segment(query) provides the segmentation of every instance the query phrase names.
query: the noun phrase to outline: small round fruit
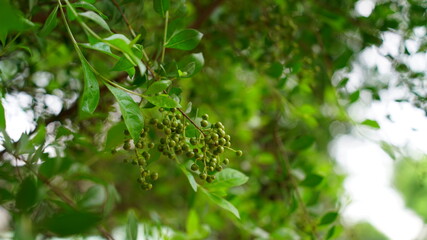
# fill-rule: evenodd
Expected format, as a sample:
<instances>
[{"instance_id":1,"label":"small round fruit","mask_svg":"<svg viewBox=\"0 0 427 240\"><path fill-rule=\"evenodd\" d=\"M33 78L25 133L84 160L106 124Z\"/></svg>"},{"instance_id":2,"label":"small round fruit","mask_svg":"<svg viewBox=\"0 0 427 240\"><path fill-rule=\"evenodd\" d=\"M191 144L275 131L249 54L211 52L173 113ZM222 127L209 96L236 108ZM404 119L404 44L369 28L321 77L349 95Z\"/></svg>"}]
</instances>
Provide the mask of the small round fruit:
<instances>
[{"instance_id":1,"label":"small round fruit","mask_svg":"<svg viewBox=\"0 0 427 240\"><path fill-rule=\"evenodd\" d=\"M192 164L191 166L191 170L196 171L199 169L198 165L196 164Z\"/></svg>"},{"instance_id":2,"label":"small round fruit","mask_svg":"<svg viewBox=\"0 0 427 240\"><path fill-rule=\"evenodd\" d=\"M241 157L243 154L244 153L240 150L239 150L237 151L236 152L236 156Z\"/></svg>"},{"instance_id":3,"label":"small round fruit","mask_svg":"<svg viewBox=\"0 0 427 240\"><path fill-rule=\"evenodd\" d=\"M207 174L205 173L200 173L199 175L200 179L205 180L206 180L207 176Z\"/></svg>"},{"instance_id":4,"label":"small round fruit","mask_svg":"<svg viewBox=\"0 0 427 240\"><path fill-rule=\"evenodd\" d=\"M158 179L158 173L157 172L153 172L150 176L151 180L155 181L156 180Z\"/></svg>"},{"instance_id":5,"label":"small round fruit","mask_svg":"<svg viewBox=\"0 0 427 240\"><path fill-rule=\"evenodd\" d=\"M201 123L202 128L203 127L207 127L208 125L208 121L206 120L202 120Z\"/></svg>"}]
</instances>

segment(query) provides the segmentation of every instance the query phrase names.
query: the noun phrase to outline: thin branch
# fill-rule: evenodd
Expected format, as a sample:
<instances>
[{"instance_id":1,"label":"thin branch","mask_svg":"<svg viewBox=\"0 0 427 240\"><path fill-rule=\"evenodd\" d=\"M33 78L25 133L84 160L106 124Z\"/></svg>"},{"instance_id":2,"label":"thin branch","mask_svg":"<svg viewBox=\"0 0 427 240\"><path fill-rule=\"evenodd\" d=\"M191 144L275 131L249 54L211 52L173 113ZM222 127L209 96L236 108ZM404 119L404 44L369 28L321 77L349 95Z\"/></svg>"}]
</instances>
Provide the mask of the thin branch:
<instances>
[{"instance_id":1,"label":"thin branch","mask_svg":"<svg viewBox=\"0 0 427 240\"><path fill-rule=\"evenodd\" d=\"M206 135L202 130L200 127L198 127L196 123L180 108L177 108L178 111L186 118L191 122L191 124L195 126L197 130L198 129L205 137Z\"/></svg>"},{"instance_id":2,"label":"thin branch","mask_svg":"<svg viewBox=\"0 0 427 240\"><path fill-rule=\"evenodd\" d=\"M130 32L134 39L136 36L136 35L133 29L124 13L121 8L119 4L116 0L112 0L113 3L120 13L128 28Z\"/></svg>"},{"instance_id":3,"label":"thin branch","mask_svg":"<svg viewBox=\"0 0 427 240\"><path fill-rule=\"evenodd\" d=\"M18 155L14 154L15 159L18 159L24 162L25 162L25 166L28 167L29 170L48 187L52 190L54 194L60 198L61 200L65 202L70 206L75 209L77 209L77 205L73 202L73 200L66 195L58 188L52 184L51 183L47 178L37 172L29 166L30 164L23 158ZM115 240L108 232L104 227L100 226L97 227L97 228L105 239L109 240Z\"/></svg>"},{"instance_id":4,"label":"thin branch","mask_svg":"<svg viewBox=\"0 0 427 240\"><path fill-rule=\"evenodd\" d=\"M284 147L283 149L284 144L283 144L282 140L278 134L277 123L273 131L273 135L276 142L277 148L280 154L279 153L279 158L282 159L285 165L286 170L286 174L288 175L298 202L301 207L306 222L310 225L312 233L313 233L316 240L320 238L317 232L316 226L311 219L309 215L309 213L303 201L300 193L298 189L298 185L294 177L291 172L291 165L288 158L286 157L286 153Z\"/></svg>"},{"instance_id":5,"label":"thin branch","mask_svg":"<svg viewBox=\"0 0 427 240\"><path fill-rule=\"evenodd\" d=\"M165 22L164 33L163 40L162 51L161 58L161 62L159 63L163 63L165 54L165 52L166 46L165 48L166 42L168 26L169 12L170 11L166 11Z\"/></svg>"}]
</instances>

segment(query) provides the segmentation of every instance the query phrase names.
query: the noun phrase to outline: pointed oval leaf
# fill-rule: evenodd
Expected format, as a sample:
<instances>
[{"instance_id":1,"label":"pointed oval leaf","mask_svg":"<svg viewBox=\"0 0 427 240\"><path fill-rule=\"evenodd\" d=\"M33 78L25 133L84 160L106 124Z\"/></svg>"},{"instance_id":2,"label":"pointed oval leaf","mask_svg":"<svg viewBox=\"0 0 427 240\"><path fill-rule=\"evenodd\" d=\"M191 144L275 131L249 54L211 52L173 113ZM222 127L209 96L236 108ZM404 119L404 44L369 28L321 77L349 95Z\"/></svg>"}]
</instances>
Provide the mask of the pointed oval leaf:
<instances>
[{"instance_id":1,"label":"pointed oval leaf","mask_svg":"<svg viewBox=\"0 0 427 240\"><path fill-rule=\"evenodd\" d=\"M125 36L121 34L114 34L109 37L105 38L104 41L108 44L121 51L127 53L131 53L131 49L129 45L130 44L130 40Z\"/></svg>"},{"instance_id":2,"label":"pointed oval leaf","mask_svg":"<svg viewBox=\"0 0 427 240\"><path fill-rule=\"evenodd\" d=\"M58 5L50 14L45 22L43 27L41 31L40 32L40 36L42 37L46 37L56 26L58 22L57 17L57 15Z\"/></svg>"},{"instance_id":3,"label":"pointed oval leaf","mask_svg":"<svg viewBox=\"0 0 427 240\"><path fill-rule=\"evenodd\" d=\"M96 13L92 11L85 11L87 12L79 13L79 15L89 19L93 21L108 31L111 31L108 25L104 19Z\"/></svg>"},{"instance_id":4,"label":"pointed oval leaf","mask_svg":"<svg viewBox=\"0 0 427 240\"><path fill-rule=\"evenodd\" d=\"M84 76L84 88L82 96L81 109L83 111L87 113L93 113L95 110L98 104L100 96L99 87L98 82L94 73L85 59L81 59Z\"/></svg>"},{"instance_id":5,"label":"pointed oval leaf","mask_svg":"<svg viewBox=\"0 0 427 240\"><path fill-rule=\"evenodd\" d=\"M0 97L0 129L5 130L6 128L6 127L5 113L4 108Z\"/></svg>"},{"instance_id":6,"label":"pointed oval leaf","mask_svg":"<svg viewBox=\"0 0 427 240\"><path fill-rule=\"evenodd\" d=\"M25 179L22 182L16 195L16 207L21 210L26 210L35 205L37 201L38 197L38 192L36 179L30 176Z\"/></svg>"},{"instance_id":7,"label":"pointed oval leaf","mask_svg":"<svg viewBox=\"0 0 427 240\"><path fill-rule=\"evenodd\" d=\"M126 240L136 240L138 235L138 222L136 218L135 213L132 211L130 211L128 215L128 221L126 227Z\"/></svg>"},{"instance_id":8,"label":"pointed oval leaf","mask_svg":"<svg viewBox=\"0 0 427 240\"><path fill-rule=\"evenodd\" d=\"M111 70L112 71L125 71L134 66L127 58L123 57L116 62L116 63Z\"/></svg>"},{"instance_id":9,"label":"pointed oval leaf","mask_svg":"<svg viewBox=\"0 0 427 240\"><path fill-rule=\"evenodd\" d=\"M85 1L79 1L81 2L72 3L71 5L75 8L82 8L84 9L93 11L100 15L102 18L107 19L109 18L105 15L98 9L93 5L92 4Z\"/></svg>"},{"instance_id":10,"label":"pointed oval leaf","mask_svg":"<svg viewBox=\"0 0 427 240\"><path fill-rule=\"evenodd\" d=\"M152 84L147 90L145 93L145 94L149 94L147 95L158 93L166 89L172 82L169 80L164 80L160 81L157 81Z\"/></svg>"},{"instance_id":11,"label":"pointed oval leaf","mask_svg":"<svg viewBox=\"0 0 427 240\"><path fill-rule=\"evenodd\" d=\"M337 219L338 215L338 213L336 212L329 212L325 214L321 219L319 225L327 225L332 223Z\"/></svg>"},{"instance_id":12,"label":"pointed oval leaf","mask_svg":"<svg viewBox=\"0 0 427 240\"><path fill-rule=\"evenodd\" d=\"M94 185L83 195L82 199L78 202L78 206L79 206L85 209L88 209L101 206L106 202L107 197L106 188L100 185Z\"/></svg>"},{"instance_id":13,"label":"pointed oval leaf","mask_svg":"<svg viewBox=\"0 0 427 240\"><path fill-rule=\"evenodd\" d=\"M112 53L109 45L103 42L97 42L99 43L92 44L88 43L84 43L80 44L79 45L84 47L90 49L101 52L110 56L117 59L121 58Z\"/></svg>"},{"instance_id":14,"label":"pointed oval leaf","mask_svg":"<svg viewBox=\"0 0 427 240\"><path fill-rule=\"evenodd\" d=\"M178 63L178 69L182 72L181 77L186 78L194 76L197 73L201 70L204 65L204 61L203 54L201 53L195 53L185 57L180 61Z\"/></svg>"},{"instance_id":15,"label":"pointed oval leaf","mask_svg":"<svg viewBox=\"0 0 427 240\"><path fill-rule=\"evenodd\" d=\"M136 102L124 91L114 87L107 84L108 89L112 92L119 104L121 112L128 130L135 142L138 142L140 134L144 126L144 119L142 113L139 108Z\"/></svg>"},{"instance_id":16,"label":"pointed oval leaf","mask_svg":"<svg viewBox=\"0 0 427 240\"><path fill-rule=\"evenodd\" d=\"M50 231L59 235L60 236L67 236L75 234L80 234L84 233L97 224L101 219L101 215L97 213L82 212L75 210L70 210L55 214L48 218L45 223L45 227Z\"/></svg>"},{"instance_id":17,"label":"pointed oval leaf","mask_svg":"<svg viewBox=\"0 0 427 240\"><path fill-rule=\"evenodd\" d=\"M214 182L208 185L207 186L208 189L223 188L228 188L241 185L247 182L249 178L244 174L239 171L229 168L227 168L222 171L217 173Z\"/></svg>"},{"instance_id":18,"label":"pointed oval leaf","mask_svg":"<svg viewBox=\"0 0 427 240\"><path fill-rule=\"evenodd\" d=\"M163 17L165 16L167 11L168 11L170 4L169 0L153 0L153 7L155 11Z\"/></svg>"},{"instance_id":19,"label":"pointed oval leaf","mask_svg":"<svg viewBox=\"0 0 427 240\"><path fill-rule=\"evenodd\" d=\"M240 216L238 211L236 207L231 203L225 199L213 193L208 192L207 190L202 187L201 187L202 191L212 202L224 209L230 212L239 219L240 219Z\"/></svg>"},{"instance_id":20,"label":"pointed oval leaf","mask_svg":"<svg viewBox=\"0 0 427 240\"><path fill-rule=\"evenodd\" d=\"M324 177L320 175L316 174L309 174L301 183L302 186L311 187L315 187L317 186L323 181Z\"/></svg>"},{"instance_id":21,"label":"pointed oval leaf","mask_svg":"<svg viewBox=\"0 0 427 240\"><path fill-rule=\"evenodd\" d=\"M361 124L363 124L363 125L371 127L376 129L380 129L380 126L377 121L369 119L364 120Z\"/></svg>"},{"instance_id":22,"label":"pointed oval leaf","mask_svg":"<svg viewBox=\"0 0 427 240\"><path fill-rule=\"evenodd\" d=\"M196 193L197 191L197 187L198 185L193 175L194 174L192 174L186 169L185 165L181 164L179 166L180 168L186 176L189 181L190 184L192 188Z\"/></svg>"},{"instance_id":23,"label":"pointed oval leaf","mask_svg":"<svg viewBox=\"0 0 427 240\"><path fill-rule=\"evenodd\" d=\"M203 34L196 30L192 29L185 29L179 31L172 35L165 45L165 47L170 48L182 50L191 50L195 48L199 43L203 36Z\"/></svg>"},{"instance_id":24,"label":"pointed oval leaf","mask_svg":"<svg viewBox=\"0 0 427 240\"><path fill-rule=\"evenodd\" d=\"M159 107L170 108L182 107L181 106L181 105L174 100L169 96L165 94L160 94L162 95L154 96L146 96L145 98L151 103Z\"/></svg>"}]
</instances>

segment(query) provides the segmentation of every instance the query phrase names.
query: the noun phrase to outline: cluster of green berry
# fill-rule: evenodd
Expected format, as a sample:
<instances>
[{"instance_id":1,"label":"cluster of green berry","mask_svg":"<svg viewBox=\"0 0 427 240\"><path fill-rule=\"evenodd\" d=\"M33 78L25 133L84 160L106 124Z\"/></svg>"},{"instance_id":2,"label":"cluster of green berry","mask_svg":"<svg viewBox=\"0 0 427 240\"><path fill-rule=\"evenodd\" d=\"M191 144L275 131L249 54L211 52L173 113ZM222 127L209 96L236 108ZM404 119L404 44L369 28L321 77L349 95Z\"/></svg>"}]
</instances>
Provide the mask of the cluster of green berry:
<instances>
[{"instance_id":1,"label":"cluster of green berry","mask_svg":"<svg viewBox=\"0 0 427 240\"><path fill-rule=\"evenodd\" d=\"M139 166L140 174L137 180L138 183L141 184L141 188L145 190L151 190L153 185L151 184L158 179L158 172L151 172L148 168L147 170L148 164L148 160L149 162L151 156L149 150L155 148L155 143L150 141L148 138L149 128L145 127L141 132L139 141L136 143L134 143L135 147L135 157L131 163L135 165ZM124 143L123 148L125 150L131 150L131 140L129 137L129 132L125 129L125 134L127 138ZM130 161L125 160L126 163Z\"/></svg>"},{"instance_id":2,"label":"cluster of green berry","mask_svg":"<svg viewBox=\"0 0 427 240\"><path fill-rule=\"evenodd\" d=\"M215 173L221 171L225 166L229 164L229 159L221 156L226 150L234 151L237 156L243 155L241 150L235 150L231 148L230 135L226 134L224 125L220 122L211 125L208 120L209 116L204 113L199 127L193 122L191 122L201 134L193 134L195 137L188 137L186 130L190 123L184 114L179 112L174 108L167 110L159 108L162 118L153 118L149 121L151 128L161 132L157 146L157 150L163 155L172 160L179 162L180 156L187 161L192 161L191 170L196 174L198 174L200 179L209 183L215 181ZM149 150L154 148L157 145L149 139L148 135L150 128L146 126L141 132L140 139L135 145L135 158L131 163L140 167L140 175L138 182L143 190L151 190L153 181L158 179L158 173L154 172L150 172L147 168L149 164L150 155ZM131 139L127 139L123 146L124 150L131 150Z\"/></svg>"}]
</instances>

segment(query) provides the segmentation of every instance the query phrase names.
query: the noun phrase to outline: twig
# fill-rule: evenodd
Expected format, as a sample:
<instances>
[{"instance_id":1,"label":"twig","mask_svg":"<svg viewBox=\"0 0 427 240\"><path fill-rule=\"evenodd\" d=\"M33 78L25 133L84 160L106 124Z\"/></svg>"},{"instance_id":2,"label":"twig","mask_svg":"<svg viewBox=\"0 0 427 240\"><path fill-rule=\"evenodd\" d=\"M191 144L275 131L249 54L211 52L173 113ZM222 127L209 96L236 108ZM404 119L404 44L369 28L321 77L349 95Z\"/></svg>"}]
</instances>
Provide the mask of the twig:
<instances>
[{"instance_id":1,"label":"twig","mask_svg":"<svg viewBox=\"0 0 427 240\"><path fill-rule=\"evenodd\" d=\"M65 202L70 206L75 209L77 209L77 207L73 200L66 195L59 189L55 186L51 184L51 182L47 178L40 174L30 167L28 161L18 155L14 154L13 155L17 161L19 158L19 160L25 162L25 166L39 179L54 192L54 194L58 196L61 200ZM108 240L115 240L108 232L105 228L101 226L97 226L98 231Z\"/></svg>"},{"instance_id":2,"label":"twig","mask_svg":"<svg viewBox=\"0 0 427 240\"><path fill-rule=\"evenodd\" d=\"M130 32L134 39L136 36L136 35L126 16L125 15L120 6L116 0L112 0L113 3L120 13L128 28Z\"/></svg>"},{"instance_id":3,"label":"twig","mask_svg":"<svg viewBox=\"0 0 427 240\"><path fill-rule=\"evenodd\" d=\"M300 193L298 189L298 185L295 180L291 172L291 166L289 160L286 156L286 155L285 151L283 147L284 145L281 138L280 137L277 133L278 132L277 125L276 123L273 135L276 142L277 148L280 154L279 153L279 158L282 159L285 165L287 175L288 175L298 202L302 209L305 220L310 226L316 240L320 238L317 232L316 227L316 226L312 221L310 217L307 209L303 201Z\"/></svg>"},{"instance_id":4,"label":"twig","mask_svg":"<svg viewBox=\"0 0 427 240\"><path fill-rule=\"evenodd\" d=\"M166 42L168 26L169 12L170 11L166 11L165 18L165 23L164 32L162 48L161 60L160 63L162 64L164 60L165 52L166 46L165 48Z\"/></svg>"},{"instance_id":5,"label":"twig","mask_svg":"<svg viewBox=\"0 0 427 240\"><path fill-rule=\"evenodd\" d=\"M200 130L200 126L199 128L196 123L180 108L177 108L178 111L193 124L205 137L206 135L202 130L201 128Z\"/></svg>"}]
</instances>

